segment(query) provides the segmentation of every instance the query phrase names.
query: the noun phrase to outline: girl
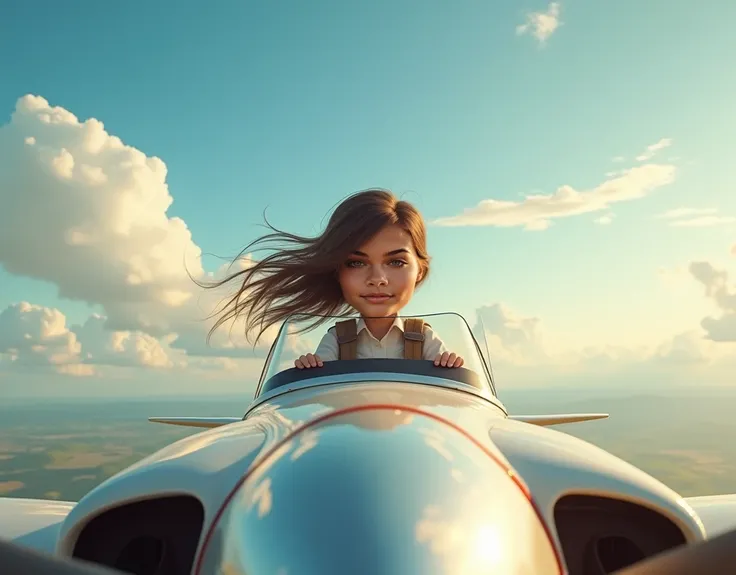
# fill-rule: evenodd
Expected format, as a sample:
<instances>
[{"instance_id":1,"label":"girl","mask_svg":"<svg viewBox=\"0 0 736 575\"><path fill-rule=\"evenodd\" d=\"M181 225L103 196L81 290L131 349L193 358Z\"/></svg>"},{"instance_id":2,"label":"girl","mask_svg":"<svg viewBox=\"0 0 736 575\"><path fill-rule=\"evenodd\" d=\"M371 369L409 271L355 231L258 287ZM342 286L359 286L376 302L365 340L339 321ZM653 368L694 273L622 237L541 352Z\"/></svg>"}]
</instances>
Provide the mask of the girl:
<instances>
[{"instance_id":1,"label":"girl","mask_svg":"<svg viewBox=\"0 0 736 575\"><path fill-rule=\"evenodd\" d=\"M322 234L315 238L302 237L280 231L265 222L274 233L263 236L245 248L244 252L258 243L282 241L286 246L212 286L217 287L242 275L242 285L226 305L225 311L215 323L209 335L222 324L245 312L246 332L260 326L256 340L271 326L291 315L300 313L344 317L356 310L361 316L356 325L357 333L355 358L378 357L402 358L404 350L404 321L397 315L410 301L416 288L424 282L429 271L425 224L420 214L411 204L399 200L389 191L373 189L351 195L336 208ZM423 326L424 342L423 357L442 367L461 367L464 362L462 357L447 351L429 326ZM338 340L334 326L325 335L314 354L309 353L294 361L299 369L321 367L324 361L338 360ZM309 328L326 322L330 317L320 317Z\"/></svg>"}]
</instances>

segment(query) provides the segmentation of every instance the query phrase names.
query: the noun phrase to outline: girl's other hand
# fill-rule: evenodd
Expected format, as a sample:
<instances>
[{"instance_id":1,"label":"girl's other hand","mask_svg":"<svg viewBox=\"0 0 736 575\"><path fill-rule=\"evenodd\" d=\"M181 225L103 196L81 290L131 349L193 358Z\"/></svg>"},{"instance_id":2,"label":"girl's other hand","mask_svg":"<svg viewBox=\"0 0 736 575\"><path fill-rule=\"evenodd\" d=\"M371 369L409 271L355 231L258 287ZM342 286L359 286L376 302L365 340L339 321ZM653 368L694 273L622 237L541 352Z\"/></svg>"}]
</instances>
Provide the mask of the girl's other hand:
<instances>
[{"instance_id":1,"label":"girl's other hand","mask_svg":"<svg viewBox=\"0 0 736 575\"><path fill-rule=\"evenodd\" d=\"M437 355L434 361L434 365L437 366L448 367L453 368L460 367L465 363L462 357L450 352L446 352Z\"/></svg>"},{"instance_id":2,"label":"girl's other hand","mask_svg":"<svg viewBox=\"0 0 736 575\"><path fill-rule=\"evenodd\" d=\"M310 354L303 355L295 361L295 367L300 369L316 367L322 367L323 363L319 356L308 353Z\"/></svg>"}]
</instances>

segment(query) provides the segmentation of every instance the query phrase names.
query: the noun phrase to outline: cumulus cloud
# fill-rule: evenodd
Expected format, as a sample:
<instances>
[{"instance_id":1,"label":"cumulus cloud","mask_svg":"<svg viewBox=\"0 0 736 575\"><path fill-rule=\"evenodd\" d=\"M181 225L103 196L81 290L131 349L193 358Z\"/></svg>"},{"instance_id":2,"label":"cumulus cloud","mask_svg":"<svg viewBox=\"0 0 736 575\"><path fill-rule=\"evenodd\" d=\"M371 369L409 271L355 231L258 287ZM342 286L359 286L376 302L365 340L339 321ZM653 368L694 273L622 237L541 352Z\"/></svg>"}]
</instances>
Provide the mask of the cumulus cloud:
<instances>
[{"instance_id":1,"label":"cumulus cloud","mask_svg":"<svg viewBox=\"0 0 736 575\"><path fill-rule=\"evenodd\" d=\"M676 208L655 216L658 219L666 219L671 227L693 227L697 228L706 227L711 227L728 224L736 223L736 217L718 215L718 209L714 208Z\"/></svg>"},{"instance_id":2,"label":"cumulus cloud","mask_svg":"<svg viewBox=\"0 0 736 575\"><path fill-rule=\"evenodd\" d=\"M532 34L542 45L555 32L562 23L560 20L561 4L558 2L551 2L548 6L546 11L538 11L526 13L525 22L516 27L516 31L517 35Z\"/></svg>"},{"instance_id":3,"label":"cumulus cloud","mask_svg":"<svg viewBox=\"0 0 736 575\"><path fill-rule=\"evenodd\" d=\"M665 342L658 346L654 354L655 358L676 365L706 364L711 362L713 358L713 354L709 352L702 333L695 330L692 330L675 335L671 340Z\"/></svg>"},{"instance_id":4,"label":"cumulus cloud","mask_svg":"<svg viewBox=\"0 0 736 575\"><path fill-rule=\"evenodd\" d=\"M704 332L698 329L684 331L650 346L630 346L613 341L601 345L576 347L555 345L558 338L544 327L542 318L523 314L501 303L478 307L473 332L481 346L488 345L490 358L500 388L520 384L548 385L581 383L586 384L605 381L626 386L639 385L643 378L652 383L661 382L674 385L690 383L694 378L710 385L731 383L733 370L736 366L736 344L727 344L710 340Z\"/></svg>"},{"instance_id":5,"label":"cumulus cloud","mask_svg":"<svg viewBox=\"0 0 736 575\"><path fill-rule=\"evenodd\" d=\"M503 370L523 368L548 368L552 370L566 370L575 369L590 370L594 368L598 370L612 369L623 364L642 361L651 352L640 348L629 348L618 345L614 342L599 346L585 346L578 348L562 347L554 343L556 338L546 331L541 317L525 315L503 303L495 303L481 307L476 310L476 322L473 328L474 335L482 345L487 344L492 362Z\"/></svg>"},{"instance_id":6,"label":"cumulus cloud","mask_svg":"<svg viewBox=\"0 0 736 575\"><path fill-rule=\"evenodd\" d=\"M110 331L104 328L105 318L95 314L80 326L68 326L66 317L60 310L36 305L26 302L20 302L9 306L0 313L0 354L3 358L3 364L14 368L23 367L51 367L56 372L71 375L91 375L100 374L96 366L106 365L124 367L155 367L160 368L183 367L187 365L183 359L174 357L164 342L142 332Z\"/></svg>"},{"instance_id":7,"label":"cumulus cloud","mask_svg":"<svg viewBox=\"0 0 736 575\"><path fill-rule=\"evenodd\" d=\"M522 226L528 230L543 230L549 227L551 220L610 209L612 204L643 198L657 189L667 185L675 180L676 166L663 164L646 164L626 170L619 176L605 181L589 191L578 191L569 185L562 186L553 194L529 195L521 202L490 199L481 201L477 206L465 209L461 214L437 219L431 223L441 226L490 226L509 227Z\"/></svg>"},{"instance_id":8,"label":"cumulus cloud","mask_svg":"<svg viewBox=\"0 0 736 575\"><path fill-rule=\"evenodd\" d=\"M672 145L672 138L663 138L654 144L647 146L646 150L635 158L638 161L646 161L650 159L658 152Z\"/></svg>"},{"instance_id":9,"label":"cumulus cloud","mask_svg":"<svg viewBox=\"0 0 736 575\"><path fill-rule=\"evenodd\" d=\"M56 373L74 376L102 375L101 367L129 368L134 367L171 370L231 371L251 367L235 354L231 357L215 356L206 357L192 356L170 345L176 336L172 335L159 339L139 331L111 331L106 328L105 318L97 314L92 315L81 325L69 325L64 314L57 309L23 302L9 306L0 313L0 367L13 370L22 369L48 370Z\"/></svg>"},{"instance_id":10,"label":"cumulus cloud","mask_svg":"<svg viewBox=\"0 0 736 575\"><path fill-rule=\"evenodd\" d=\"M487 344L492 361L521 366L540 363L548 360L549 356L546 352L541 331L541 320L536 317L526 317L516 312L503 303L494 304L480 307L476 310L476 323L473 328L474 334L481 344Z\"/></svg>"},{"instance_id":11,"label":"cumulus cloud","mask_svg":"<svg viewBox=\"0 0 736 575\"><path fill-rule=\"evenodd\" d=\"M105 313L94 317L79 332L83 347L90 346L83 360L164 367L175 365L170 350L181 350L192 356L243 358L264 357L274 333L269 333L256 349L247 341L239 325L224 325L207 347L204 338L212 322L205 320L227 293L215 290L203 292L189 276L205 281L222 277L225 267L212 273L203 270L200 250L183 220L166 214L173 201L166 182L167 168L161 159L148 156L105 131L103 123L93 118L81 122L74 114L35 95L20 97L10 122L0 128L0 249L0 262L9 273L56 284L61 298L83 301L99 306ZM235 267L248 265L250 260L244 257Z\"/></svg>"},{"instance_id":12,"label":"cumulus cloud","mask_svg":"<svg viewBox=\"0 0 736 575\"><path fill-rule=\"evenodd\" d=\"M13 368L26 367L48 367L59 373L74 375L92 375L94 371L93 367L81 365L81 345L76 336L67 326L65 316L58 310L22 302L8 307L0 313L0 361L5 365Z\"/></svg>"},{"instance_id":13,"label":"cumulus cloud","mask_svg":"<svg viewBox=\"0 0 736 575\"><path fill-rule=\"evenodd\" d=\"M690 263L689 270L691 274L705 289L705 296L712 300L721 312L719 317L706 317L701 322L701 326L705 330L708 339L717 342L736 342L736 290L730 283L728 273L724 270L718 269L709 262L703 261L698 261Z\"/></svg>"},{"instance_id":14,"label":"cumulus cloud","mask_svg":"<svg viewBox=\"0 0 736 575\"><path fill-rule=\"evenodd\" d=\"M166 368L170 368L176 365L183 367L187 363L181 358L174 357L170 350L165 349L166 340L161 341L144 332L118 331L110 331L105 328L106 319L98 314L94 314L83 325L72 327L83 349L82 361L89 364Z\"/></svg>"}]
</instances>

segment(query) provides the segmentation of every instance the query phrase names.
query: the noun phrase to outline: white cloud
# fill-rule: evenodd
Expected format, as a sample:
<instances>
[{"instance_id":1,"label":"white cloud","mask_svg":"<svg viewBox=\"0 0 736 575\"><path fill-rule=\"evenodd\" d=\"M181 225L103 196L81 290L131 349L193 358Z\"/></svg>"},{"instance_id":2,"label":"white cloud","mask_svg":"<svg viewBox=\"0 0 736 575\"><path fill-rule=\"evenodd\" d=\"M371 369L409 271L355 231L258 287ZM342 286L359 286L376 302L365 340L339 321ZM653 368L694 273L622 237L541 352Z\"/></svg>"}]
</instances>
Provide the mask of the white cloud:
<instances>
[{"instance_id":1,"label":"white cloud","mask_svg":"<svg viewBox=\"0 0 736 575\"><path fill-rule=\"evenodd\" d=\"M19 369L52 372L74 376L116 376L125 379L125 375L106 368L156 368L163 371L186 372L190 375L203 372L239 370L241 374L248 373L251 378L259 371L262 364L260 359L256 370L246 359L213 356L209 357L188 356L183 350L173 349L170 344L174 336L158 339L142 332L120 331L110 331L105 328L105 318L94 314L82 325L68 326L66 316L58 309L22 302L9 306L0 313L0 372Z\"/></svg>"},{"instance_id":2,"label":"white cloud","mask_svg":"<svg viewBox=\"0 0 736 575\"><path fill-rule=\"evenodd\" d=\"M187 270L199 281L223 276L225 266L213 274L203 270L200 251L183 219L166 215L173 201L166 182L167 169L163 161L124 144L120 139L107 133L102 123L94 118L81 122L70 111L52 106L42 97L28 95L19 99L10 122L0 128L0 263L9 273L54 283L62 298L85 301L102 307L105 315L91 320L104 346L96 345L94 355L112 361L137 361L141 365L165 366L173 359L154 338L165 338L172 349L183 349L191 356L263 357L271 342L266 337L255 350L246 340L240 325L227 324L215 334L208 348L204 338L213 321L206 319L225 295L223 290L204 291L192 282ZM247 265L247 258L235 265Z\"/></svg>"},{"instance_id":3,"label":"white cloud","mask_svg":"<svg viewBox=\"0 0 736 575\"><path fill-rule=\"evenodd\" d=\"M668 220L671 227L692 227L696 228L711 227L728 224L736 223L736 217L728 216L721 216L717 215L718 210L715 208L676 208L655 216L658 219L663 219Z\"/></svg>"},{"instance_id":4,"label":"white cloud","mask_svg":"<svg viewBox=\"0 0 736 575\"><path fill-rule=\"evenodd\" d=\"M183 358L172 357L171 350L166 349L165 343L145 333L122 331L109 331L104 329L105 319L97 314L90 317L83 326L67 326L66 316L58 309L45 307L24 302L9 306L0 313L0 355L4 356L4 364L11 367L51 367L54 371L71 375L87 375L100 374L94 366L147 367L169 368L187 366Z\"/></svg>"},{"instance_id":5,"label":"white cloud","mask_svg":"<svg viewBox=\"0 0 736 575\"><path fill-rule=\"evenodd\" d=\"M672 145L672 139L668 138L663 138L654 144L647 146L646 150L641 154L636 157L636 161L646 161L650 159L659 151L668 147Z\"/></svg>"},{"instance_id":6,"label":"white cloud","mask_svg":"<svg viewBox=\"0 0 736 575\"><path fill-rule=\"evenodd\" d=\"M610 213L595 219L594 222L600 225L609 225L612 223L613 219L616 216L612 213Z\"/></svg>"},{"instance_id":7,"label":"white cloud","mask_svg":"<svg viewBox=\"0 0 736 575\"><path fill-rule=\"evenodd\" d=\"M701 322L701 326L705 330L708 339L717 342L736 342L736 289L731 285L727 271L717 268L708 261L696 261L690 263L689 270L692 276L704 286L706 297L712 300L721 312L720 317L705 317Z\"/></svg>"},{"instance_id":8,"label":"white cloud","mask_svg":"<svg viewBox=\"0 0 736 575\"><path fill-rule=\"evenodd\" d=\"M541 319L534 317L524 317L502 303L496 303L491 305L483 306L476 310L476 323L473 328L474 335L483 346L487 343L492 361L519 366L535 364L546 361L549 357L545 348L540 327Z\"/></svg>"},{"instance_id":9,"label":"white cloud","mask_svg":"<svg viewBox=\"0 0 736 575\"><path fill-rule=\"evenodd\" d=\"M551 2L548 7L546 12L539 11L527 13L524 23L517 26L516 31L517 35L523 35L530 32L542 45L556 31L561 24L560 17L561 6L559 2Z\"/></svg>"},{"instance_id":10,"label":"white cloud","mask_svg":"<svg viewBox=\"0 0 736 575\"><path fill-rule=\"evenodd\" d=\"M711 385L730 384L736 363L736 344L710 341L700 329L686 330L651 346L628 346L612 341L597 346L567 347L559 344L559 334L548 333L541 318L523 315L500 303L480 307L476 312L476 321L473 331L480 344L484 345L482 322L496 379L500 388L523 384L541 384L545 385L605 382L634 387L642 377L651 378L652 382L668 382L673 385L686 384L694 378Z\"/></svg>"},{"instance_id":11,"label":"white cloud","mask_svg":"<svg viewBox=\"0 0 736 575\"><path fill-rule=\"evenodd\" d=\"M520 202L490 199L481 201L476 207L466 209L459 215L440 218L431 223L442 226L494 226L505 227L522 226L529 230L543 230L550 226L551 219L567 217L609 209L612 204L641 198L674 181L677 168L672 165L646 164L626 170L622 175L603 182L590 191L578 191L569 185L562 186L553 194L530 195Z\"/></svg>"},{"instance_id":12,"label":"white cloud","mask_svg":"<svg viewBox=\"0 0 736 575\"><path fill-rule=\"evenodd\" d=\"M586 371L595 370L602 371L614 369L623 363L639 362L649 355L646 349L640 348L628 348L612 342L599 346L567 347L559 343L560 338L547 332L541 318L522 314L501 303L479 307L476 311L476 322L472 331L483 346L485 337L494 366L507 373L519 373L519 369L528 371L530 367L541 373L568 373L575 370Z\"/></svg>"},{"instance_id":13,"label":"white cloud","mask_svg":"<svg viewBox=\"0 0 736 575\"><path fill-rule=\"evenodd\" d=\"M702 333L695 330L691 330L676 335L670 340L665 342L657 347L654 355L657 359L677 365L690 364L709 364L713 359L714 354L710 351Z\"/></svg>"},{"instance_id":14,"label":"white cloud","mask_svg":"<svg viewBox=\"0 0 736 575\"><path fill-rule=\"evenodd\" d=\"M0 364L13 368L45 367L57 372L73 375L92 375L94 371L93 367L81 365L81 346L76 336L66 325L66 318L60 311L30 304L25 301L8 307L0 313Z\"/></svg>"},{"instance_id":15,"label":"white cloud","mask_svg":"<svg viewBox=\"0 0 736 575\"><path fill-rule=\"evenodd\" d=\"M145 333L125 331L110 331L105 329L105 317L95 314L88 319L82 326L76 326L72 328L82 347L82 357L84 362L90 364L166 368L171 368L176 365L183 367L186 363L183 358L172 357L171 350L165 349L165 343Z\"/></svg>"}]
</instances>

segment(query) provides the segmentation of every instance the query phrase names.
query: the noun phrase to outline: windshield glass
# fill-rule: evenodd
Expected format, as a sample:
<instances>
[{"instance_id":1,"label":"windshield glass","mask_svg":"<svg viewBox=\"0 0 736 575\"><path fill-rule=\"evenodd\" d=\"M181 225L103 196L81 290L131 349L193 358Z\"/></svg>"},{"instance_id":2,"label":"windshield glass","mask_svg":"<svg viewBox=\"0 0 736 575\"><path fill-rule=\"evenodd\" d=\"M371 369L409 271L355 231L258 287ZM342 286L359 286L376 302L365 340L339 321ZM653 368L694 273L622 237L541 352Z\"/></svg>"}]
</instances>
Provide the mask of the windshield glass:
<instances>
[{"instance_id":1,"label":"windshield glass","mask_svg":"<svg viewBox=\"0 0 736 575\"><path fill-rule=\"evenodd\" d=\"M305 315L291 316L283 325L266 360L256 396L283 384L316 377L356 374L368 372L400 373L403 380L421 377L446 378L495 395L492 379L481 349L465 319L458 314L449 312L416 316L402 316L383 326L385 330L390 325L388 332L380 339L375 338L361 318L345 318ZM341 360L335 324L346 319L354 320L357 336L354 355ZM445 352L454 353L464 359L461 367L435 367L433 361L437 355ZM295 362L301 355L318 353L324 365L307 369L296 369ZM411 318L422 319L425 325L424 342L418 343L412 339L411 325L406 322ZM404 359L406 341L419 349L415 352L420 359Z\"/></svg>"}]
</instances>

